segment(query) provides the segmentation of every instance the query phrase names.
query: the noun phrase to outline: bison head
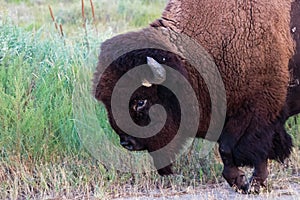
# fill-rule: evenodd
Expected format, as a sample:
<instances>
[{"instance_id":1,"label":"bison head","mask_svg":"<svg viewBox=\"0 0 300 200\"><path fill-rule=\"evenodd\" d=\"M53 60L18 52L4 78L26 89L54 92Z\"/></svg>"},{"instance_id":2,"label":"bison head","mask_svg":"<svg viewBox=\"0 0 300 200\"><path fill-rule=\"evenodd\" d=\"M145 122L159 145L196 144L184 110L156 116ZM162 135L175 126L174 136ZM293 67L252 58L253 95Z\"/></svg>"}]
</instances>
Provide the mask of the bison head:
<instances>
[{"instance_id":1,"label":"bison head","mask_svg":"<svg viewBox=\"0 0 300 200\"><path fill-rule=\"evenodd\" d=\"M169 174L171 169L165 169L166 163L170 164L188 145L195 136L204 138L210 125L210 120L211 104L209 92L204 80L199 74L199 69L191 65L203 65L211 75L213 67L208 61L207 56L202 57L203 49L191 41L188 47L195 47L185 49L186 46L181 46L177 36L176 45L168 39L176 38L164 34L164 30L146 29L140 32L134 32L117 36L103 43L101 47L101 52L96 72L94 76L93 94L97 100L102 102L105 106L107 111L110 124L115 131L119 136L121 145L125 148L131 151L147 150L153 158L154 164L160 174ZM209 81L218 86L216 79L212 78ZM148 130L156 130L152 132L144 131L144 126ZM130 73L138 68L137 73ZM145 46L146 48L136 48L140 46ZM116 106L119 102L123 106ZM129 52L125 49L134 49ZM130 90L130 96L128 96L128 90ZM134 91L129 89L134 87ZM143 127L140 129L135 127Z\"/></svg>"},{"instance_id":2,"label":"bison head","mask_svg":"<svg viewBox=\"0 0 300 200\"><path fill-rule=\"evenodd\" d=\"M122 56L110 64L103 73L101 78L96 87L95 95L96 99L103 102L108 112L109 121L112 127L119 136L121 145L128 150L143 150L154 151L169 143L173 138L178 128L180 120L180 108L178 100L172 92L167 88L161 85L167 78L166 70L163 65L168 65L179 68L181 62L179 57L169 52L155 49L145 49L131 52ZM132 120L137 126L144 127L148 126L151 122L151 118L149 113L153 105L162 105L166 112L166 119L162 116L155 116L156 120L165 120L164 126L159 133L152 137L144 133L140 133L141 137L136 137L120 128L113 115L112 108L112 94L118 81L124 74L137 66L142 66L145 73L143 73L138 77L131 77L140 81L140 86L134 91L129 100L127 112L129 111L130 116ZM121 89L127 90L131 86L125 85ZM120 101L122 98L120 95ZM176 80L174 80L175 85ZM120 117L122 121L122 116Z\"/></svg>"},{"instance_id":3,"label":"bison head","mask_svg":"<svg viewBox=\"0 0 300 200\"><path fill-rule=\"evenodd\" d=\"M112 127L119 136L121 145L125 148L131 151L135 151L146 150L151 153L156 151L168 145L175 137L180 126L181 118L181 107L178 99L174 93L167 87L163 85L164 81L168 81L172 85L178 84L178 80L170 74L168 70L165 66L169 66L176 70L184 77L188 77L186 70L185 64L181 57L173 53L162 50L154 49L142 49L133 51L121 56L109 65L102 74L100 80L96 83L95 90L95 97L105 105L108 115L109 121ZM139 86L135 89L131 95L128 103L126 112L122 114L116 107L112 105L112 98L115 87L121 88L117 100L122 101L122 96L130 86L130 82L117 86L119 80L128 72L140 66L143 72L130 78L135 79L139 82ZM138 133L138 137L129 131L124 129L118 125L128 118L128 112L131 119L137 127L146 127L154 123L154 130L156 124L163 123L163 125L156 134L151 134L147 131ZM181 149L181 145L185 144L184 140L179 140L167 148L171 149L167 151L171 154L178 153ZM160 105L158 108L164 110L164 114L157 114L157 112L151 112L153 107ZM118 120L113 114L113 108L119 115ZM185 94L187 106L189 103L188 94ZM165 172L161 172L161 174L170 174L170 169ZM171 159L172 156L166 155L164 159ZM158 162L154 159L154 165Z\"/></svg>"}]
</instances>

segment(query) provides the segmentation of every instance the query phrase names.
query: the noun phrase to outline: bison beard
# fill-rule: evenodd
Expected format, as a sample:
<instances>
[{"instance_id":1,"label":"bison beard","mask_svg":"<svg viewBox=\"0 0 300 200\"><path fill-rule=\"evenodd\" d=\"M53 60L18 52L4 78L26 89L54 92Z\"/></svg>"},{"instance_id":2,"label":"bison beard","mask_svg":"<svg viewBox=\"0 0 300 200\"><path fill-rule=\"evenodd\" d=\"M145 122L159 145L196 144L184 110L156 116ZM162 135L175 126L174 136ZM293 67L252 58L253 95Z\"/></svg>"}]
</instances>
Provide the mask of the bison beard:
<instances>
[{"instance_id":1,"label":"bison beard","mask_svg":"<svg viewBox=\"0 0 300 200\"><path fill-rule=\"evenodd\" d=\"M165 28L186 34L204 46L207 51L211 53L222 76L227 91L227 111L224 128L218 141L220 154L224 165L223 176L231 186L246 193L250 191L259 192L261 187L265 185L265 181L268 175L267 160L272 159L282 162L290 155L292 147L292 140L285 130L284 125L287 118L300 112L300 88L299 84L300 74L300 31L300 0L294 2L274 0L261 3L249 1L251 5L244 5L240 2L235 5L233 1L222 2L217 0L187 1L170 0L161 18L150 25L156 29ZM178 71L191 83L199 101L199 108L203 113L196 137L205 138L205 132L208 127L211 112L209 95L204 82L189 63L182 57L169 51L154 49L143 49L130 52L113 61L104 71L103 61L115 54L112 50L120 44L124 48L148 37L156 39L160 44L168 43L161 40L150 27L141 31L117 36L103 43L101 49L97 71L94 76L94 95L96 99L103 102L108 112L109 122L119 136L124 147L130 150L146 150L150 152L160 149L171 141L176 134L180 121L180 106L173 93L159 84L153 84L149 87L141 86L132 96L129 107L131 116L137 125L146 126L149 122L148 111L152 104L162 104L167 112L167 122L159 134L145 139L137 138L127 135L116 125L111 112L111 95L116 82L128 71L138 65L147 64L146 58L151 57L159 63L167 65ZM203 16L210 17L212 12L222 20L221 25L226 24L226 28L213 25L218 23L209 23L211 19L204 20ZM246 178L244 172L239 169L240 165L254 167L254 171L249 183ZM159 175L167 175L172 174L171 165L158 170ZM219 9L229 15L215 13L219 6L225 8ZM234 16L245 17L245 24L238 23L240 19ZM159 166L160 159L153 157L155 166ZM292 53L293 45L292 36L296 44L296 52ZM290 72L290 87L287 87L288 81L288 67ZM292 37L290 37L288 29L297 28L296 32L291 31ZM172 155L165 155L163 159L172 159ZM268 33L264 32L269 28L276 28ZM193 16L198 16L200 21L194 20ZM232 10L226 11L236 6L237 10ZM183 11L189 9L189 14ZM180 143L175 147L180 149ZM277 19L275 21L265 19ZM137 112L137 106L141 106ZM211 13L207 13L208 9ZM278 13L282 13L279 17Z\"/></svg>"}]
</instances>

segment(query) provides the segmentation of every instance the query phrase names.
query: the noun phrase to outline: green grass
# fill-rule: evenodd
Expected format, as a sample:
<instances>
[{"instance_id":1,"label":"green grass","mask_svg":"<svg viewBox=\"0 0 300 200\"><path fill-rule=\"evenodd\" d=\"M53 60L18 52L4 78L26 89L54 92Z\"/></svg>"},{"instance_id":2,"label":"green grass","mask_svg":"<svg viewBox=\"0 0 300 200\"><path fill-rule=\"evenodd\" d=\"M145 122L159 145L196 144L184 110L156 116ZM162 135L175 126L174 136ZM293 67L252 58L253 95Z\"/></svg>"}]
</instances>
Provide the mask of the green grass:
<instances>
[{"instance_id":1,"label":"green grass","mask_svg":"<svg viewBox=\"0 0 300 200\"><path fill-rule=\"evenodd\" d=\"M159 17L165 5L166 0L119 0L121 1L113 0L109 0L93 1L95 13L95 19L92 15L90 1L85 0L84 8L86 20L91 24L96 24L99 32L107 31L107 29L111 29L115 33L123 32L148 25L155 18ZM77 34L78 30L81 28L83 23L81 5L81 1L69 0L60 1L54 0L47 1L43 0L13 1L8 1L0 0L0 20L2 15L10 16L17 24L29 29L38 29L51 21L48 5L51 6L55 19L58 24L62 24L64 29L68 35L72 35Z\"/></svg>"},{"instance_id":2,"label":"green grass","mask_svg":"<svg viewBox=\"0 0 300 200\"><path fill-rule=\"evenodd\" d=\"M100 199L146 193L150 191L162 191L168 187L173 191L180 191L209 182L214 183L222 180L221 175L222 164L214 150L204 159L199 153L202 141L197 142L188 154L175 163L175 172L179 175L167 178L160 177L154 172L147 172L143 174L133 174L118 171L107 163L102 163L97 158L99 147L93 149L103 138L118 146L118 138L109 125L104 108L95 101L90 94L91 78L96 65L100 43L118 33L145 26L159 16L164 6L165 0L121 0L103 0L94 2L96 15L94 20L91 14L89 1L85 1L85 12L87 17L86 30L82 26L81 10L80 1L25 1L0 1L0 189L0 199L12 199L83 198L91 197ZM271 169L284 171L279 177L294 174L295 170L299 173L300 166L299 150L300 146L299 125L292 118L288 123L288 130L293 135L295 143L295 151L291 157L288 169L284 169L279 165L272 162ZM64 37L55 29L48 10L48 4L50 4L58 24L62 24L64 31ZM106 135L98 135L99 126L106 131ZM91 143L85 143L86 136L93 137Z\"/></svg>"},{"instance_id":3,"label":"green grass","mask_svg":"<svg viewBox=\"0 0 300 200\"><path fill-rule=\"evenodd\" d=\"M74 130L74 126L71 120L72 112L72 105L69 100L72 98L73 84L76 74L76 70L75 66L82 62L76 59L82 55L83 51L77 51L70 54L70 49L64 45L63 41L53 40L41 40L41 30L34 33L26 32L19 28L9 25L3 25L0 29L1 53L2 57L0 67L1 104L0 115L5 117L1 122L1 126L4 130L1 134L1 139L2 145L8 154L25 155L28 157L38 157L49 158L62 150L67 147L69 152L75 149L78 144L78 139Z\"/></svg>"},{"instance_id":4,"label":"green grass","mask_svg":"<svg viewBox=\"0 0 300 200\"><path fill-rule=\"evenodd\" d=\"M84 66L89 66L90 71L95 66L100 42L112 35L108 33L103 36L87 35L82 30L76 37L62 38L53 27L51 20L40 29L28 31L28 27L18 27L8 20L0 21L0 128L0 184L1 190L0 195L1 199L7 198L11 199L24 198L38 198L49 196L70 196L87 195L94 180L95 185L103 183L101 173L103 173L103 166L98 167L96 160L88 154L81 144L75 128L72 99L75 81L81 76L77 72ZM99 187L102 193L106 191ZM87 46L87 39L90 44ZM81 192L86 190L86 194Z\"/></svg>"}]
</instances>

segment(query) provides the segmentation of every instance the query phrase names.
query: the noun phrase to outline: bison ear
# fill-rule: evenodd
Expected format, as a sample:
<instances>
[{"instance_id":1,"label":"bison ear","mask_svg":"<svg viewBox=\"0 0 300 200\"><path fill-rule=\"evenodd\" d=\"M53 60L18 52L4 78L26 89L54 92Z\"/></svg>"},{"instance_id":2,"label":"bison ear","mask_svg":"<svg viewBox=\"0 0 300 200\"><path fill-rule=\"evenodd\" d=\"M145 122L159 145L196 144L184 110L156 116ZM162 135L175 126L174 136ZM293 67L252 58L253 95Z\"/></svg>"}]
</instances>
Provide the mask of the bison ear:
<instances>
[{"instance_id":1,"label":"bison ear","mask_svg":"<svg viewBox=\"0 0 300 200\"><path fill-rule=\"evenodd\" d=\"M146 87L151 87L153 83L154 84L159 84L163 83L166 79L166 71L164 67L154 59L150 57L147 57L147 64L150 68L153 74L153 76L152 80L143 80L142 85Z\"/></svg>"}]
</instances>

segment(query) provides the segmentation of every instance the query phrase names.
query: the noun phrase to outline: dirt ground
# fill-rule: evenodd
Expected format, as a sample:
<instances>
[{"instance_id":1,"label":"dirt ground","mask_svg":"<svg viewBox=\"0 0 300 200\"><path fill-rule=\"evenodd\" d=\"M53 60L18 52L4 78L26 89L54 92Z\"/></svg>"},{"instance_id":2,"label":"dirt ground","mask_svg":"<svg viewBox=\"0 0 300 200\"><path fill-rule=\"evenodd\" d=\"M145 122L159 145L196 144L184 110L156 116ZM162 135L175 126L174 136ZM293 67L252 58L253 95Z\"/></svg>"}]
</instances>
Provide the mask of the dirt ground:
<instances>
[{"instance_id":1,"label":"dirt ground","mask_svg":"<svg viewBox=\"0 0 300 200\"><path fill-rule=\"evenodd\" d=\"M187 191L171 194L167 191L163 192L155 192L146 196L131 197L121 198L117 198L117 200L167 200L171 199L180 200L212 200L268 200L300 200L300 182L291 181L287 183L279 183L274 185L274 182L270 191L264 191L258 195L246 195L237 193L233 190L225 183L207 186L204 186L200 188L196 188L192 190L187 189Z\"/></svg>"}]
</instances>

